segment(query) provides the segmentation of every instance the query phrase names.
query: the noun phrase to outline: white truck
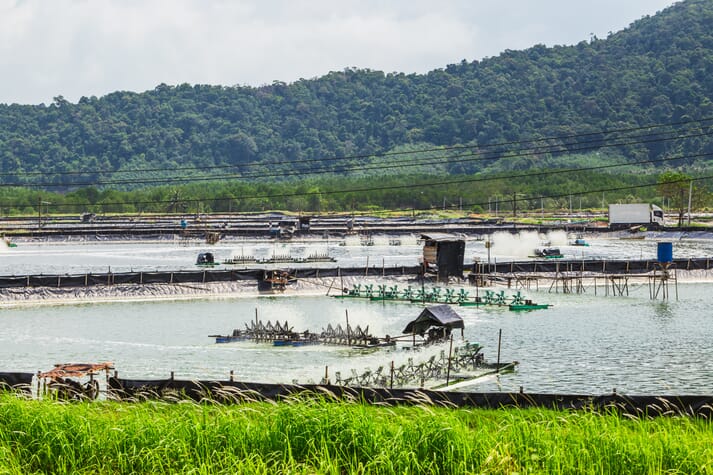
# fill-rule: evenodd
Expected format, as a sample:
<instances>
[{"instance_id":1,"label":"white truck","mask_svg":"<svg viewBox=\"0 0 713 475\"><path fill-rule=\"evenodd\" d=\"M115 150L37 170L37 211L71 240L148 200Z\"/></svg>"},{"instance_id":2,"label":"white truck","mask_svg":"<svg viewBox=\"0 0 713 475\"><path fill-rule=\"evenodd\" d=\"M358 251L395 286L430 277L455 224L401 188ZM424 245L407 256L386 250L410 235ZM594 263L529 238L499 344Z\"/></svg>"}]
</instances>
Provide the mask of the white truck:
<instances>
[{"instance_id":1,"label":"white truck","mask_svg":"<svg viewBox=\"0 0 713 475\"><path fill-rule=\"evenodd\" d=\"M634 203L632 204L609 204L609 227L612 229L620 229L635 226L645 226L655 228L664 227L664 214L662 209L655 205L644 203Z\"/></svg>"}]
</instances>

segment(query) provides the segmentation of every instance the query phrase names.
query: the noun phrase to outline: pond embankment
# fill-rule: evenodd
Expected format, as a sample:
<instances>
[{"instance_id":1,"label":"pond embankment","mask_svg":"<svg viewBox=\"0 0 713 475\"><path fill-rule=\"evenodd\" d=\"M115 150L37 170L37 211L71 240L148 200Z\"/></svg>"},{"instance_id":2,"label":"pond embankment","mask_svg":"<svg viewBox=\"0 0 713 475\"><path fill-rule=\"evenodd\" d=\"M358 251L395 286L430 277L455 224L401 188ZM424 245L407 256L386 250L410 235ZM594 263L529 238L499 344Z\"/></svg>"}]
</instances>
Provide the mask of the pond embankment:
<instances>
[{"instance_id":1,"label":"pond embankment","mask_svg":"<svg viewBox=\"0 0 713 475\"><path fill-rule=\"evenodd\" d=\"M274 296L291 297L325 295L337 295L358 285L365 286L370 285L376 290L379 285L420 287L423 281L418 274L350 275L298 278L282 289L261 290L259 279L247 279L231 281L157 283L158 282L101 284L82 286L60 287L48 285L42 286L24 286L0 288L0 307L13 307L27 305L53 305L104 302L172 300L243 298L253 298L261 296ZM672 276L680 284L713 282L713 269L697 269L693 270L677 269ZM606 279L602 274L575 274L585 286L605 285ZM544 283L563 278L563 273L544 272L536 275L522 273L519 277L538 278ZM461 288L472 292L475 288L471 279L451 279L447 286L456 290ZM505 287L519 288L518 280L513 278L509 281L494 279L486 282L487 287ZM446 287L444 283L428 278L424 285ZM646 274L631 275L631 279L648 280Z\"/></svg>"}]
</instances>

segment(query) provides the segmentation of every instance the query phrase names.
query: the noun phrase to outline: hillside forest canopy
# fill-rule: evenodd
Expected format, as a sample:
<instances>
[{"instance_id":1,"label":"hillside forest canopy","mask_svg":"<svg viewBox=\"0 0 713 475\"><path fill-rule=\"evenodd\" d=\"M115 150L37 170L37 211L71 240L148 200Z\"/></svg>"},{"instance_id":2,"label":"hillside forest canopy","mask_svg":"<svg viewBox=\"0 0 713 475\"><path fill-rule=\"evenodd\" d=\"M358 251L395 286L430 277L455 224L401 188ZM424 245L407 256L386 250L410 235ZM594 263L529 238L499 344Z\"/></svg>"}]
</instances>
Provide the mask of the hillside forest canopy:
<instances>
[{"instance_id":1,"label":"hillside forest canopy","mask_svg":"<svg viewBox=\"0 0 713 475\"><path fill-rule=\"evenodd\" d=\"M652 16L643 17L624 30L570 46L535 46L522 51L506 51L496 57L450 65L421 75L351 68L288 84L279 81L261 87L163 84L143 93L119 91L100 97L83 97L75 104L59 96L49 105L0 104L0 211L8 215L36 212L44 200L50 212L216 212L279 209L316 211L452 208L486 212L496 202L522 209L567 208L573 199L580 207L599 208L608 202L647 201L668 204L660 182L667 172L677 172L696 185L697 206L710 206L710 158L713 153L713 3L708 0L684 0Z\"/></svg>"}]
</instances>

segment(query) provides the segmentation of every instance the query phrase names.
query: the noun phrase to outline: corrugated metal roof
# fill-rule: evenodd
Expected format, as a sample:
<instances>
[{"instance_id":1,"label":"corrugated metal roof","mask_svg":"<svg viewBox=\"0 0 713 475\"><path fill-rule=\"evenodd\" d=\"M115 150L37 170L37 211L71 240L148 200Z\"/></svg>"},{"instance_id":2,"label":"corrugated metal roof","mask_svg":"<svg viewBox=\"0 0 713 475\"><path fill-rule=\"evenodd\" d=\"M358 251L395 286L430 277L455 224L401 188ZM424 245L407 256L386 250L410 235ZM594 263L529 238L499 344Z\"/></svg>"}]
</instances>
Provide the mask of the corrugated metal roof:
<instances>
[{"instance_id":1,"label":"corrugated metal roof","mask_svg":"<svg viewBox=\"0 0 713 475\"><path fill-rule=\"evenodd\" d=\"M427 234L422 234L422 239L437 241L441 242L445 242L464 241L462 237L456 235L445 233L431 233Z\"/></svg>"},{"instance_id":2,"label":"corrugated metal roof","mask_svg":"<svg viewBox=\"0 0 713 475\"><path fill-rule=\"evenodd\" d=\"M405 334L416 333L422 336L431 326L440 326L452 328L464 328L463 318L456 313L450 305L441 305L431 306L424 309L418 317L407 325L403 332Z\"/></svg>"}]
</instances>

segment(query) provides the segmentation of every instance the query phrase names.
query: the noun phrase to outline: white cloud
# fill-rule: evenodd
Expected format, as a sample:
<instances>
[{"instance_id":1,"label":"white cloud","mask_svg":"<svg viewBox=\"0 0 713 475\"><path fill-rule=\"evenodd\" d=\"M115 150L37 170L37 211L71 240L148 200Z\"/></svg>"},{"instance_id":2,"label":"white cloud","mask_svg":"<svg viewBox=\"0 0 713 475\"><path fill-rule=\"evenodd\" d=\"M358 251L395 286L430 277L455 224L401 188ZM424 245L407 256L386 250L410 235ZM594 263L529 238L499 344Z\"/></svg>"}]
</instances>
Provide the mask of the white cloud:
<instances>
[{"instance_id":1,"label":"white cloud","mask_svg":"<svg viewBox=\"0 0 713 475\"><path fill-rule=\"evenodd\" d=\"M604 38L608 31L620 30L635 20L670 5L674 0L601 0L594 2L555 0L502 0L496 3L467 0L445 0L438 3L422 0L377 1L195 0L0 0L0 69L3 73L0 103L48 103L58 94L74 102L82 96L103 95L116 90L145 91L160 83L245 84L256 86L278 80L288 82L350 67L369 68L389 72L422 73L457 62L496 55L506 49L522 49L537 44L572 44L589 38L590 32Z\"/></svg>"}]
</instances>

